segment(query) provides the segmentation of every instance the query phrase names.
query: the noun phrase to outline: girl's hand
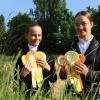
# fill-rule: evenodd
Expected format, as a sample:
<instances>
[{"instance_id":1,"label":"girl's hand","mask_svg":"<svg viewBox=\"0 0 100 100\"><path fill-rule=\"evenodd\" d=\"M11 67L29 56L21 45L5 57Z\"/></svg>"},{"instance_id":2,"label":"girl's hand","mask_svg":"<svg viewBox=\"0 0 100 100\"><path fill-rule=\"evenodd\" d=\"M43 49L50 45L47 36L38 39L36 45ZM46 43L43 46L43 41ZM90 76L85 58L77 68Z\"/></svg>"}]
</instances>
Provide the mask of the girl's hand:
<instances>
[{"instance_id":1,"label":"girl's hand","mask_svg":"<svg viewBox=\"0 0 100 100\"><path fill-rule=\"evenodd\" d=\"M31 62L32 61L28 60L25 65L25 67L30 73L32 71L32 67Z\"/></svg>"},{"instance_id":2,"label":"girl's hand","mask_svg":"<svg viewBox=\"0 0 100 100\"><path fill-rule=\"evenodd\" d=\"M49 71L51 70L50 66L47 62L46 60L41 59L37 59L36 61L38 65L39 65L45 69Z\"/></svg>"},{"instance_id":3,"label":"girl's hand","mask_svg":"<svg viewBox=\"0 0 100 100\"><path fill-rule=\"evenodd\" d=\"M20 73L22 77L26 77L32 70L32 66L30 61L28 60L25 65L26 66L22 68L21 73Z\"/></svg>"},{"instance_id":4,"label":"girl's hand","mask_svg":"<svg viewBox=\"0 0 100 100\"><path fill-rule=\"evenodd\" d=\"M74 64L74 69L77 73L82 74L86 76L89 71L89 70L85 64L77 62L77 63Z\"/></svg>"}]
</instances>

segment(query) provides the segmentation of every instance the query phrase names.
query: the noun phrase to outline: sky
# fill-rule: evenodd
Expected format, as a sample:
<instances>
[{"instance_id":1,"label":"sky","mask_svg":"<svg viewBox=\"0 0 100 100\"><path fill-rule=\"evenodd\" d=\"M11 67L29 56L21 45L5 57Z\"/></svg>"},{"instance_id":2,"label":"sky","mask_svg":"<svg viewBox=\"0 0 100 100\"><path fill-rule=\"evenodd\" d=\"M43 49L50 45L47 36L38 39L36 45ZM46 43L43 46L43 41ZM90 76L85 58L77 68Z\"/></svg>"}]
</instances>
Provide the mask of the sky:
<instances>
[{"instance_id":1,"label":"sky","mask_svg":"<svg viewBox=\"0 0 100 100\"><path fill-rule=\"evenodd\" d=\"M66 0L67 4L66 2L67 6L67 8L71 11L72 11L74 15L78 12L82 10L86 10L86 7L90 6L92 8L98 9L98 6L100 6L100 0Z\"/></svg>"},{"instance_id":2,"label":"sky","mask_svg":"<svg viewBox=\"0 0 100 100\"><path fill-rule=\"evenodd\" d=\"M25 13L29 13L29 9L31 8L35 8L34 7L32 0L0 0L0 15L3 14L5 18L6 21L9 21L12 17L16 16L19 12Z\"/></svg>"},{"instance_id":3,"label":"sky","mask_svg":"<svg viewBox=\"0 0 100 100\"><path fill-rule=\"evenodd\" d=\"M34 8L34 6L32 2L34 0L0 0L0 15L3 14L5 18L6 22L8 22L11 18L15 16L20 12L25 13L29 13L29 9L32 8ZM67 4L67 9L69 9L69 11L72 11L74 15L79 11L82 10L86 10L86 7L91 6L89 7L96 8L97 10L98 6L99 4L100 6L100 0L66 0Z\"/></svg>"}]
</instances>

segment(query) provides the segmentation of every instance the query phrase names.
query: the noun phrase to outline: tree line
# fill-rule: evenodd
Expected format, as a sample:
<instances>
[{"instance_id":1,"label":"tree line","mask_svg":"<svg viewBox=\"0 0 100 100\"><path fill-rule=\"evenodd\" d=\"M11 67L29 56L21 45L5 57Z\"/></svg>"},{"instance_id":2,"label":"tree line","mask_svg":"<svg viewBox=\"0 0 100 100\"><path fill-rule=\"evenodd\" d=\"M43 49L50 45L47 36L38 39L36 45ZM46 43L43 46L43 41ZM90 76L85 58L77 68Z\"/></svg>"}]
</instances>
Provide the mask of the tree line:
<instances>
[{"instance_id":1,"label":"tree line","mask_svg":"<svg viewBox=\"0 0 100 100\"><path fill-rule=\"evenodd\" d=\"M35 7L35 9L30 9L29 14L23 13L25 14L20 13L11 19L7 24L7 29L6 29L4 16L2 15L0 15L0 53L4 53L9 55L16 54L20 48L22 46L23 46L26 40L25 41L25 36L26 28L27 24L36 22L40 24L43 30L43 40L41 44L41 46L45 49L47 53L55 53L53 54L59 53L61 52L64 45L73 38L75 34L74 25L74 16L72 12L67 9L67 7L66 0L33 0L33 4ZM100 6L98 6L98 9L87 7L87 11L88 10L92 13L94 20L94 22L93 33L98 40L100 40L100 33L99 35L100 29L100 19L99 21L100 15Z\"/></svg>"}]
</instances>

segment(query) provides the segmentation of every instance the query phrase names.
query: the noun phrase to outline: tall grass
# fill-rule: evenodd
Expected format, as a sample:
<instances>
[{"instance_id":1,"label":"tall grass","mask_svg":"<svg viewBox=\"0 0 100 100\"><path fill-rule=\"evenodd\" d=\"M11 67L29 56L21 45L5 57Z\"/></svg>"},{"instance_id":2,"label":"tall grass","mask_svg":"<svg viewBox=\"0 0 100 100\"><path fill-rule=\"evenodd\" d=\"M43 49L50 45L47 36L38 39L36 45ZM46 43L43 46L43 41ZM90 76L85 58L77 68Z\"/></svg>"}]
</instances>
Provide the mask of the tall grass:
<instances>
[{"instance_id":1,"label":"tall grass","mask_svg":"<svg viewBox=\"0 0 100 100\"><path fill-rule=\"evenodd\" d=\"M21 89L19 86L19 78L18 80L14 80L14 76L15 64L17 59L18 58L14 59L15 58L14 56L10 56L0 55L0 100L25 100L26 97L25 96L27 91L25 91L25 85L23 82ZM77 96L74 92L73 94L73 89L69 89L71 90L68 92L66 92L68 88L67 81L68 80L66 80L64 85L61 87L60 87L60 92L57 94L53 93L56 91L53 89L56 89L57 92L59 89L59 88L54 88L58 86L54 84L51 84L51 87L49 91L43 95L42 95L41 91L42 93L41 89L38 89L36 93L35 94L34 96L31 92L30 95L30 100L78 100ZM91 91L90 89L89 92L88 92L86 97L83 97L84 100L88 100L88 97ZM90 97L94 100L96 93L93 93L95 94ZM97 93L98 88L99 89L100 89L99 85L96 90ZM20 94L19 92L20 90Z\"/></svg>"}]
</instances>

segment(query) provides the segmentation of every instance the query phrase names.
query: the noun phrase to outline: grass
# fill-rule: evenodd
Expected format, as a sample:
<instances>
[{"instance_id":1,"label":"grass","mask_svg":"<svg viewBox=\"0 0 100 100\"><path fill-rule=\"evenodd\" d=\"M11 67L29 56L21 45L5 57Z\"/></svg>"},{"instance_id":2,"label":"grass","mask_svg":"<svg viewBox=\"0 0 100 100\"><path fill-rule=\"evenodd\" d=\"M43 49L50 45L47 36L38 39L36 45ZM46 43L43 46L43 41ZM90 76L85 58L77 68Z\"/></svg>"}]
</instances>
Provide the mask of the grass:
<instances>
[{"instance_id":1,"label":"grass","mask_svg":"<svg viewBox=\"0 0 100 100\"><path fill-rule=\"evenodd\" d=\"M23 82L22 88L19 88L19 81L17 80L15 81L13 77L14 77L14 73L15 65L17 58L17 56L15 60L14 58L15 58L14 56L10 56L0 55L0 100L25 100L25 96L26 92L25 89L25 85ZM59 79L59 76L58 79L56 83L52 84L51 83L51 88L48 92L48 93L43 96L41 93L41 91L39 88L35 95L30 94L30 100L72 100L74 97L74 100L77 100L78 99L76 94L73 93L73 90L69 89L71 90L68 92L65 91L68 89L67 80L63 80L65 81ZM97 86L96 91L92 97L90 97L94 100L97 90L99 89L100 92L100 87L98 87ZM88 97L91 91L89 89L89 92L88 92L86 97L84 98L83 96L84 100L88 100ZM59 68L58 70L57 68L57 76L59 72L58 73ZM21 91L19 96L19 90Z\"/></svg>"}]
</instances>

